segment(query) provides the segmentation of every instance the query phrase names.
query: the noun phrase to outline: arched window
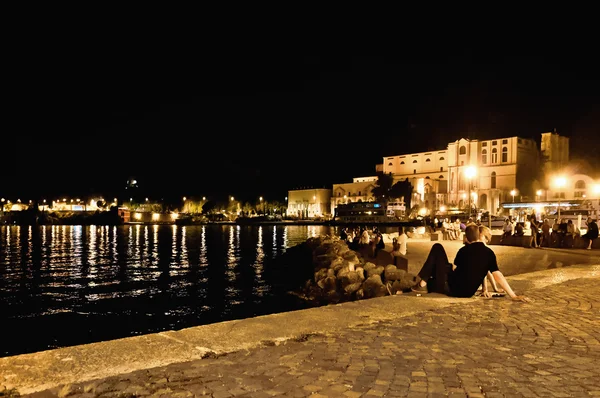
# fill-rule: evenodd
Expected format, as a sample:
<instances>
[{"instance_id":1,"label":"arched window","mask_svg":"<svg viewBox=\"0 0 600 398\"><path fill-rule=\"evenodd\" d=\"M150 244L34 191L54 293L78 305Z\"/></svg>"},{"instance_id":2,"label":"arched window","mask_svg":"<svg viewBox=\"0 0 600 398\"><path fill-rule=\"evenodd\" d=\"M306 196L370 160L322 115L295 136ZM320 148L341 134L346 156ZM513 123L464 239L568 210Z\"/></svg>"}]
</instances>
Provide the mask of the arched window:
<instances>
[{"instance_id":1,"label":"arched window","mask_svg":"<svg viewBox=\"0 0 600 398\"><path fill-rule=\"evenodd\" d=\"M441 175L440 174L439 179L443 179L444 177L445 176Z\"/></svg>"},{"instance_id":2,"label":"arched window","mask_svg":"<svg viewBox=\"0 0 600 398\"><path fill-rule=\"evenodd\" d=\"M508 149L507 147L503 147L502 152L502 162L504 163L508 162Z\"/></svg>"},{"instance_id":3,"label":"arched window","mask_svg":"<svg viewBox=\"0 0 600 398\"><path fill-rule=\"evenodd\" d=\"M418 162L417 161L417 160L413 160L413 164Z\"/></svg>"},{"instance_id":4,"label":"arched window","mask_svg":"<svg viewBox=\"0 0 600 398\"><path fill-rule=\"evenodd\" d=\"M442 161L446 159L444 157L440 157L439 160Z\"/></svg>"},{"instance_id":5,"label":"arched window","mask_svg":"<svg viewBox=\"0 0 600 398\"><path fill-rule=\"evenodd\" d=\"M498 159L497 148L493 148L492 151L491 159L491 163L498 163Z\"/></svg>"},{"instance_id":6,"label":"arched window","mask_svg":"<svg viewBox=\"0 0 600 398\"><path fill-rule=\"evenodd\" d=\"M484 149L482 151L482 164L487 164L487 151L488 150Z\"/></svg>"},{"instance_id":7,"label":"arched window","mask_svg":"<svg viewBox=\"0 0 600 398\"><path fill-rule=\"evenodd\" d=\"M393 166L393 163L391 162L387 164L389 165L387 166Z\"/></svg>"},{"instance_id":8,"label":"arched window","mask_svg":"<svg viewBox=\"0 0 600 398\"><path fill-rule=\"evenodd\" d=\"M426 176L425 179L430 179L430 177L428 176Z\"/></svg>"},{"instance_id":9,"label":"arched window","mask_svg":"<svg viewBox=\"0 0 600 398\"><path fill-rule=\"evenodd\" d=\"M494 189L496 188L496 172L492 172L491 175L491 188Z\"/></svg>"},{"instance_id":10,"label":"arched window","mask_svg":"<svg viewBox=\"0 0 600 398\"><path fill-rule=\"evenodd\" d=\"M586 190L586 185L585 181L581 180L578 180L575 184L575 188L574 197L579 198L583 198L583 197L586 193L585 188Z\"/></svg>"},{"instance_id":11,"label":"arched window","mask_svg":"<svg viewBox=\"0 0 600 398\"><path fill-rule=\"evenodd\" d=\"M466 153L466 146L461 146L459 149L459 155L465 155Z\"/></svg>"},{"instance_id":12,"label":"arched window","mask_svg":"<svg viewBox=\"0 0 600 398\"><path fill-rule=\"evenodd\" d=\"M403 161L402 160L400 164L403 165L406 163Z\"/></svg>"},{"instance_id":13,"label":"arched window","mask_svg":"<svg viewBox=\"0 0 600 398\"><path fill-rule=\"evenodd\" d=\"M426 162L430 162L430 159L428 158L427 157Z\"/></svg>"}]
</instances>

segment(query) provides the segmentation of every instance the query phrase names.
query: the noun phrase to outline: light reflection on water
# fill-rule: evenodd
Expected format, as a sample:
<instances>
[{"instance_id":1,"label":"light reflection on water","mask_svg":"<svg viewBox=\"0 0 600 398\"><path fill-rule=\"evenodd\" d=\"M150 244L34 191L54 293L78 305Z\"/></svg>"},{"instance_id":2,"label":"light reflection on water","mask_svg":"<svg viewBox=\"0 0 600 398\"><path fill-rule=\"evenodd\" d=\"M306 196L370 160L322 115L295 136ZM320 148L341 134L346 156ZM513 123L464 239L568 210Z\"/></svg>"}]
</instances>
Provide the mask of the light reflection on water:
<instances>
[{"instance_id":1,"label":"light reflection on water","mask_svg":"<svg viewBox=\"0 0 600 398\"><path fill-rule=\"evenodd\" d=\"M0 341L0 356L39 351L45 349L117 338L301 308L302 304L276 290L277 281L273 279L273 259L310 237L337 232L334 228L323 226L240 226L235 225L175 226L142 225L124 226L0 226L0 323L3 327L3 337Z\"/></svg>"}]
</instances>

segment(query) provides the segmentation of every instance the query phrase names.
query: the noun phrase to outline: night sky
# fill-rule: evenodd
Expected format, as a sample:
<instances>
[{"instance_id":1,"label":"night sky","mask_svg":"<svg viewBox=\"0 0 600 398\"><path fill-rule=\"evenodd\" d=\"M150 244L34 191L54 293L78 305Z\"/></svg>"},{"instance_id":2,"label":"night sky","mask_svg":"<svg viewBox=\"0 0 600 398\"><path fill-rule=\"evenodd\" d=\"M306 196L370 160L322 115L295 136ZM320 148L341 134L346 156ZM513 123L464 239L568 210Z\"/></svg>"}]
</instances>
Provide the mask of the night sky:
<instances>
[{"instance_id":1,"label":"night sky","mask_svg":"<svg viewBox=\"0 0 600 398\"><path fill-rule=\"evenodd\" d=\"M148 196L174 197L231 194L246 200L261 195L282 200L288 189L306 186L323 186L350 181L353 176L373 175L383 156L445 148L447 142L464 137L484 139L517 135L539 139L541 132L555 130L572 138L572 156L586 157L598 167L600 124L600 64L591 56L584 59L575 54L541 54L537 56L483 56L473 52L461 54L446 52L415 53L394 57L244 55L233 52L224 54L205 53L198 47L166 52L147 46L109 48L91 45L87 50L49 49L37 58L14 66L13 78L5 93L11 100L2 141L2 179L0 195L25 198L76 195L96 192L108 195L119 194L129 177L135 177Z\"/></svg>"}]
</instances>

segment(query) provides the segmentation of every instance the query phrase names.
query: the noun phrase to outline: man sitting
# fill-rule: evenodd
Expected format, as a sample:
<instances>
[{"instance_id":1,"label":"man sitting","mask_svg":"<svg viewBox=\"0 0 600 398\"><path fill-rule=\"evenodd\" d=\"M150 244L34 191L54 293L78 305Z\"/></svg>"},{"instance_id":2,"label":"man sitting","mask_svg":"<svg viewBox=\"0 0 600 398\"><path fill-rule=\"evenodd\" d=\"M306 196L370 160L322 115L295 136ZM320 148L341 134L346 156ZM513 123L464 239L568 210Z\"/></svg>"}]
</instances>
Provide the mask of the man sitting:
<instances>
[{"instance_id":1,"label":"man sitting","mask_svg":"<svg viewBox=\"0 0 600 398\"><path fill-rule=\"evenodd\" d=\"M434 244L427 259L418 275L421 279L412 290L418 293L436 292L455 297L473 297L480 285L488 286L484 281L489 270L497 282L512 299L525 302L530 301L527 297L516 295L499 269L495 253L480 240L480 233L478 225L468 225L465 232L466 240L470 243L460 248L454 261L455 268L453 268L442 245L438 243ZM485 289L483 294L486 298L493 295Z\"/></svg>"}]
</instances>

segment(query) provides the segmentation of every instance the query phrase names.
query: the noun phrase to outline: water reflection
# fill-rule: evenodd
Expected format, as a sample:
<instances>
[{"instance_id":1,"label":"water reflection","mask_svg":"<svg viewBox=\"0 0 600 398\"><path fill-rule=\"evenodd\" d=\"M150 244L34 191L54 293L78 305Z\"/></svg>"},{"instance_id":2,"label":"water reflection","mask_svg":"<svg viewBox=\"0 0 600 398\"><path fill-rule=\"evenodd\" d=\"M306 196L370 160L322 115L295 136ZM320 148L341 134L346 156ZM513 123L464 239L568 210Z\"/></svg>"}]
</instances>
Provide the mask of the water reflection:
<instances>
[{"instance_id":1,"label":"water reflection","mask_svg":"<svg viewBox=\"0 0 600 398\"><path fill-rule=\"evenodd\" d=\"M3 326L3 337L0 341L0 356L39 351L44 349L180 328L298 308L298 303L274 289L273 259L290 247L318 234L331 232L327 226L149 226L143 225L121 226L54 226L0 226L0 321Z\"/></svg>"}]
</instances>

